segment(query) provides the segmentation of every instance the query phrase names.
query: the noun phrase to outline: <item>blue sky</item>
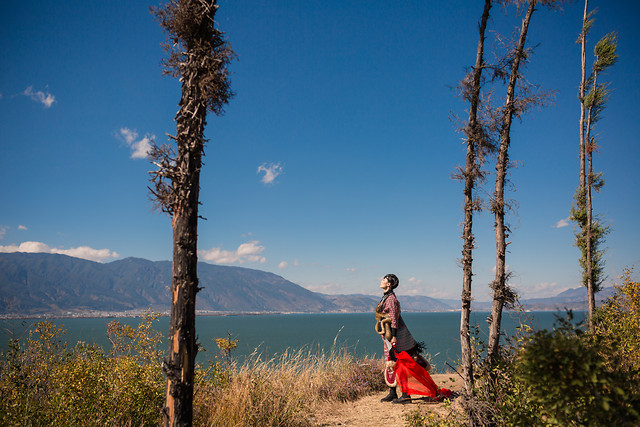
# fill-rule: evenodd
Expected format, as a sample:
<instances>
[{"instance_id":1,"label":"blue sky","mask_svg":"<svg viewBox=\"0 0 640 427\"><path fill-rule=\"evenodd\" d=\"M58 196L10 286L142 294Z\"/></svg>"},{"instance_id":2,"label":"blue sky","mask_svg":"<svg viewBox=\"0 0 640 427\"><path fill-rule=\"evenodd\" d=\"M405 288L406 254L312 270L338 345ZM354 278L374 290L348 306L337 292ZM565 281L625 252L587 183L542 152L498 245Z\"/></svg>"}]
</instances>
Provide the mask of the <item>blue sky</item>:
<instances>
[{"instance_id":1,"label":"blue sky","mask_svg":"<svg viewBox=\"0 0 640 427\"><path fill-rule=\"evenodd\" d=\"M457 263L461 253L462 185L450 177L456 166L464 164L464 145L451 120L452 112L464 119L466 107L451 90L474 62L482 1L360 1L326 0L292 1L222 0L217 20L239 58L230 67L235 95L222 117L209 116L205 135L209 139L201 181L201 214L209 220L199 222L200 260L272 271L311 290L329 293L378 293L378 278L392 271L401 278L398 294L453 298L460 296L462 272ZM171 260L171 219L152 208L148 192L148 171L155 169L144 156L150 139L163 143L173 131L181 85L161 72L163 33L148 11L149 1L108 2L72 0L61 2L24 0L0 5L1 58L0 101L1 186L0 252L57 252L104 262L126 257ZM523 297L548 296L579 285L578 252L573 245L573 226L566 223L578 177L578 141L580 50L576 42L581 26L583 2L572 2L561 13L541 9L533 15L527 46L537 46L526 75L529 81L558 92L553 106L538 110L513 125L511 159L519 163L509 176L514 186L508 196L520 205L509 219L513 229L507 260L514 284ZM601 150L594 163L604 174L607 185L595 198L595 209L613 228L607 239L606 271L609 283L639 262L638 192L640 44L639 3L630 1L590 1L599 9L588 46L589 60L596 40L611 30L618 32L620 60L606 76L614 92L598 128ZM474 297L486 300L495 262L493 219L485 212L475 221ZM488 29L510 36L521 23L521 16L496 6ZM489 38L488 53L496 46Z\"/></svg>"}]
</instances>

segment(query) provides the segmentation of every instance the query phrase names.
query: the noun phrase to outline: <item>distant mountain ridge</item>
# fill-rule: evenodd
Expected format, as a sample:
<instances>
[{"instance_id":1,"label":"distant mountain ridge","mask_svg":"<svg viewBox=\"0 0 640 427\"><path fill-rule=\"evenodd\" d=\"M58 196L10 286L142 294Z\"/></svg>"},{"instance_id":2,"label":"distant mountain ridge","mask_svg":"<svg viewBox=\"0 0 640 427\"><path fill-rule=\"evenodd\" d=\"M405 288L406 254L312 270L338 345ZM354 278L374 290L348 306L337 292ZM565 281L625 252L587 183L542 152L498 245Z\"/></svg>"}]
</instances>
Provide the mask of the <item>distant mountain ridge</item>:
<instances>
[{"instance_id":1,"label":"distant mountain ridge","mask_svg":"<svg viewBox=\"0 0 640 427\"><path fill-rule=\"evenodd\" d=\"M46 316L105 315L150 309L162 312L170 309L171 261L153 261L137 258L127 258L104 264L57 254L19 253L0 253L0 316ZM197 296L196 310L210 312L238 313L293 312L317 313L324 312L371 312L380 299L380 295L327 295L310 291L273 273L247 268L201 263L197 265L201 290ZM583 311L586 307L586 292L583 287L562 293L554 298L522 301L526 308L540 310L569 308ZM451 300L439 300L424 296L400 296L403 311L448 311L459 310L459 303ZM473 309L483 311L490 307L490 303L473 302Z\"/></svg>"},{"instance_id":2,"label":"distant mountain ridge","mask_svg":"<svg viewBox=\"0 0 640 427\"><path fill-rule=\"evenodd\" d=\"M170 309L171 261L154 262L137 258L128 258L103 264L56 254L9 253L0 255L0 314L18 313L25 315L50 314L67 314L71 312L119 312L149 308L160 311ZM245 268L198 263L198 270L201 290L197 297L197 309L207 311L276 312L286 311L309 312L338 311L337 307L323 297L272 273Z\"/></svg>"}]
</instances>

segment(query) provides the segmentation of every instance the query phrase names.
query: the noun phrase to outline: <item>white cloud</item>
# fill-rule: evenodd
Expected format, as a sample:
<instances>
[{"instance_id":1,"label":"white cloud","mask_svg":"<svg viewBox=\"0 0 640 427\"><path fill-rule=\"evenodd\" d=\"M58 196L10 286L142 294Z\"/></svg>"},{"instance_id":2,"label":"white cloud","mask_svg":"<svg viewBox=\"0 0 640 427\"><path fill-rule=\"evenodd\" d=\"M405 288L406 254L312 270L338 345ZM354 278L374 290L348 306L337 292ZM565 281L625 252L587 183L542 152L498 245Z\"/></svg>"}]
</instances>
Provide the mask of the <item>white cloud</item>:
<instances>
[{"instance_id":1,"label":"white cloud","mask_svg":"<svg viewBox=\"0 0 640 427\"><path fill-rule=\"evenodd\" d=\"M142 139L138 139L139 136L137 132L128 128L124 127L119 130L119 137L124 140L126 144L132 149L131 159L142 159L147 157L149 152L151 149L151 142L155 139L155 135L151 135L147 134Z\"/></svg>"},{"instance_id":2,"label":"white cloud","mask_svg":"<svg viewBox=\"0 0 640 427\"><path fill-rule=\"evenodd\" d=\"M264 163L258 167L257 172L258 174L264 171L264 175L261 180L264 184L271 184L275 181L276 177L282 173L283 169L279 163L275 164L271 163L267 164L268 163Z\"/></svg>"},{"instance_id":3,"label":"white cloud","mask_svg":"<svg viewBox=\"0 0 640 427\"><path fill-rule=\"evenodd\" d=\"M285 261L281 261L283 262L279 263L278 268L280 269L284 269L288 267L288 263Z\"/></svg>"},{"instance_id":4,"label":"white cloud","mask_svg":"<svg viewBox=\"0 0 640 427\"><path fill-rule=\"evenodd\" d=\"M25 231L29 229L27 227L23 225L19 225L18 228L20 230L22 230Z\"/></svg>"},{"instance_id":5,"label":"white cloud","mask_svg":"<svg viewBox=\"0 0 640 427\"><path fill-rule=\"evenodd\" d=\"M570 225L570 219L568 216L567 218L559 220L553 227L556 228L562 228Z\"/></svg>"},{"instance_id":6,"label":"white cloud","mask_svg":"<svg viewBox=\"0 0 640 427\"><path fill-rule=\"evenodd\" d=\"M198 251L199 256L204 260L220 264L242 264L246 262L257 262L262 263L266 262L266 258L261 254L265 249L265 247L261 245L259 241L252 241L242 244L234 251L223 250L220 248L214 248L207 250L202 250Z\"/></svg>"},{"instance_id":7,"label":"white cloud","mask_svg":"<svg viewBox=\"0 0 640 427\"><path fill-rule=\"evenodd\" d=\"M50 108L55 101L55 96L47 92L47 93L40 91L34 91L32 86L30 86L22 93L26 96L30 97L33 101L38 102L43 104L45 108Z\"/></svg>"},{"instance_id":8,"label":"white cloud","mask_svg":"<svg viewBox=\"0 0 640 427\"><path fill-rule=\"evenodd\" d=\"M87 246L83 246L67 249L53 248L41 242L28 241L15 246L15 244L4 246L0 246L0 253L11 253L15 252L34 253L41 253L62 254L74 257L100 262L106 259L113 258L118 258L119 254L108 249L94 249Z\"/></svg>"},{"instance_id":9,"label":"white cloud","mask_svg":"<svg viewBox=\"0 0 640 427\"><path fill-rule=\"evenodd\" d=\"M2 240L2 239L6 233L7 232L7 228L5 227L0 226L0 240Z\"/></svg>"},{"instance_id":10,"label":"white cloud","mask_svg":"<svg viewBox=\"0 0 640 427\"><path fill-rule=\"evenodd\" d=\"M414 278L416 277L411 277L406 281L413 285L420 285L423 281L419 279Z\"/></svg>"}]
</instances>

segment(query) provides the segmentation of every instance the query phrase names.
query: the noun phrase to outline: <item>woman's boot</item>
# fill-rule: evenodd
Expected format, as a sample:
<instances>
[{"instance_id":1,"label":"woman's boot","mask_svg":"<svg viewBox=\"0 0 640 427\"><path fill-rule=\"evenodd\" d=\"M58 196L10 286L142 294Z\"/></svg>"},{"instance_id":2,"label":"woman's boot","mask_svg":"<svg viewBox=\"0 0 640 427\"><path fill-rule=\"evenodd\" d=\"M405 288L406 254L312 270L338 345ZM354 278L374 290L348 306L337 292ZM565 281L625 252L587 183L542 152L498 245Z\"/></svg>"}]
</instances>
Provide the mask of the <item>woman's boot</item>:
<instances>
[{"instance_id":1,"label":"woman's boot","mask_svg":"<svg viewBox=\"0 0 640 427\"><path fill-rule=\"evenodd\" d=\"M398 397L396 392L396 388L394 387L390 387L390 390L388 395L381 399L381 402L388 402L392 401Z\"/></svg>"},{"instance_id":2,"label":"woman's boot","mask_svg":"<svg viewBox=\"0 0 640 427\"><path fill-rule=\"evenodd\" d=\"M401 404L406 403L411 401L411 396L405 393L401 393L403 394L398 398L393 399L392 402L392 403L397 404Z\"/></svg>"}]
</instances>

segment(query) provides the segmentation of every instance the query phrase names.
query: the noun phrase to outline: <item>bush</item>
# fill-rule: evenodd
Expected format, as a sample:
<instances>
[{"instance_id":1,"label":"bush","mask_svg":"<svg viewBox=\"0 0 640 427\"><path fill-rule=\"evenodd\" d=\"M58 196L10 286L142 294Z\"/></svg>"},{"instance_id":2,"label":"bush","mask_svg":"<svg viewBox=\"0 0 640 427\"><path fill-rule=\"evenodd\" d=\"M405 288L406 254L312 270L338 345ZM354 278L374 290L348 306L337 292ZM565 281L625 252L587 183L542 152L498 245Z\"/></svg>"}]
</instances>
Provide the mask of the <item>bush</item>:
<instances>
[{"instance_id":1,"label":"bush","mask_svg":"<svg viewBox=\"0 0 640 427\"><path fill-rule=\"evenodd\" d=\"M45 425L83 426L92 425L159 425L165 380L158 364L140 361L146 357L138 353L108 357L101 348L80 343L69 350L63 339L65 330L47 321L36 324L25 343L12 339L9 351L0 361L0 426ZM151 330L150 324L156 317L150 316L141 321L141 328Z\"/></svg>"},{"instance_id":2,"label":"bush","mask_svg":"<svg viewBox=\"0 0 640 427\"><path fill-rule=\"evenodd\" d=\"M537 416L542 423L554 425L613 425L634 418L628 407L633 394L633 390L624 390L625 378L618 372L606 369L601 349L591 343L585 334L567 321L563 321L554 331L541 331L536 333L528 344L521 352L515 364L515 370L518 381L522 383L529 396L527 400L532 402Z\"/></svg>"},{"instance_id":3,"label":"bush","mask_svg":"<svg viewBox=\"0 0 640 427\"><path fill-rule=\"evenodd\" d=\"M616 293L604 303L602 307L596 310L593 321L593 340L602 350L607 367L612 370L618 370L625 373L630 377L635 377L636 382L640 368L640 283L631 279L632 270L626 270L622 277L622 285L616 286Z\"/></svg>"}]
</instances>

